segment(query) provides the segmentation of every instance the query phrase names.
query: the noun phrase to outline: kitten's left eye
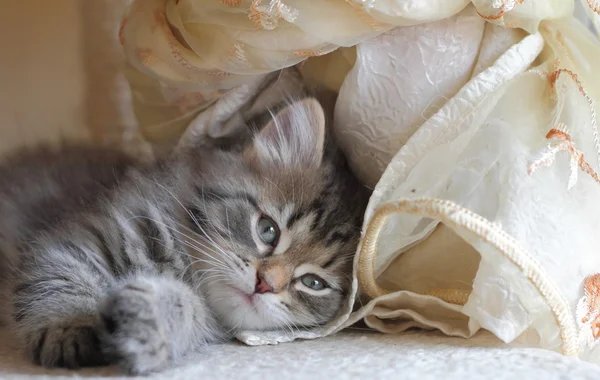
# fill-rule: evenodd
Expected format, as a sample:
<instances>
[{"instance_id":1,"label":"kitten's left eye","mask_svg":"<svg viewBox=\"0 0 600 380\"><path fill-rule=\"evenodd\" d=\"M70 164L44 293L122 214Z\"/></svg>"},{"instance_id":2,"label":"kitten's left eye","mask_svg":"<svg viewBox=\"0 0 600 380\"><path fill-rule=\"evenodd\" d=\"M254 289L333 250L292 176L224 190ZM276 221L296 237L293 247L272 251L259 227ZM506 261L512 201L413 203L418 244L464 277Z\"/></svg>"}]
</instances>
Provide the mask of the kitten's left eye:
<instances>
[{"instance_id":1,"label":"kitten's left eye","mask_svg":"<svg viewBox=\"0 0 600 380\"><path fill-rule=\"evenodd\" d=\"M260 239L266 244L271 246L275 246L278 241L280 232L278 227L269 217L262 216L258 222L257 227L257 232Z\"/></svg>"},{"instance_id":2,"label":"kitten's left eye","mask_svg":"<svg viewBox=\"0 0 600 380\"><path fill-rule=\"evenodd\" d=\"M325 282L324 280L317 276L312 274L307 274L305 275L304 275L300 278L302 283L307 287L313 290L321 290L325 288L326 287Z\"/></svg>"}]
</instances>

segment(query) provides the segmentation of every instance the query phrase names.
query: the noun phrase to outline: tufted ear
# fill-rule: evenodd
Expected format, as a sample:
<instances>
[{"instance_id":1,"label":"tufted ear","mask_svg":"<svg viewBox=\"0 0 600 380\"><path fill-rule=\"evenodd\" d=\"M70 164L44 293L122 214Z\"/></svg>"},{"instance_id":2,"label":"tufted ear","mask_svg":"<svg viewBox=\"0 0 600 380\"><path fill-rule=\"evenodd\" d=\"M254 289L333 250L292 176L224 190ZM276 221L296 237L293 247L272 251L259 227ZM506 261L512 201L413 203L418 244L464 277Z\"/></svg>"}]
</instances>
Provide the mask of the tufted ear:
<instances>
[{"instance_id":1,"label":"tufted ear","mask_svg":"<svg viewBox=\"0 0 600 380\"><path fill-rule=\"evenodd\" d=\"M255 138L247 153L258 160L262 166L277 166L287 168L308 168L320 165L323 157L325 134L325 118L323 109L317 100L313 98L308 98L292 103L277 113Z\"/></svg>"}]
</instances>

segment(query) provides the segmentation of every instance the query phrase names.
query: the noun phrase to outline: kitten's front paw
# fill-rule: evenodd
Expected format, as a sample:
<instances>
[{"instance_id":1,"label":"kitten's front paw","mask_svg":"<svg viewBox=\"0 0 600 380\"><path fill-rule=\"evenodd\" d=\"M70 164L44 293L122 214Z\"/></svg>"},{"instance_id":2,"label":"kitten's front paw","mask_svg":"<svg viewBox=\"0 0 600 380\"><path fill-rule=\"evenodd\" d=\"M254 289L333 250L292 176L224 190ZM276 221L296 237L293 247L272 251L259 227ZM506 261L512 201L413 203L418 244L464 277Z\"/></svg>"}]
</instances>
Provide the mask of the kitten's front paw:
<instances>
[{"instance_id":1,"label":"kitten's front paw","mask_svg":"<svg viewBox=\"0 0 600 380\"><path fill-rule=\"evenodd\" d=\"M71 326L58 327L54 326L40 329L29 337L28 351L34 362L45 367L64 367L72 369L76 369L82 367L99 366L109 364L107 357L101 351L97 333L91 326L79 326L75 325Z\"/></svg>"},{"instance_id":2,"label":"kitten's front paw","mask_svg":"<svg viewBox=\"0 0 600 380\"><path fill-rule=\"evenodd\" d=\"M103 326L101 337L106 346L107 354L114 356L124 370L131 374L145 374L157 371L166 367L172 358L170 345L165 336L161 321L157 317L156 307L158 303L151 284L139 280L127 284L120 289L112 293L105 301L100 310L100 314Z\"/></svg>"}]
</instances>

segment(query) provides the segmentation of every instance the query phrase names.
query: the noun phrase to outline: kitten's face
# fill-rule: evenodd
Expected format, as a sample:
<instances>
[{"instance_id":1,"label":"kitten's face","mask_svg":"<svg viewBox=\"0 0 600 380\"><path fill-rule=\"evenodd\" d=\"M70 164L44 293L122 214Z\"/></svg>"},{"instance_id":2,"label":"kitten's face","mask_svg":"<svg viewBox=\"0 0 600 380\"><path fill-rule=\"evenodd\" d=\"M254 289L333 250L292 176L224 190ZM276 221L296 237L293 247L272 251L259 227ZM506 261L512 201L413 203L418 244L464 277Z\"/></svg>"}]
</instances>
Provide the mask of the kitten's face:
<instances>
[{"instance_id":1,"label":"kitten's face","mask_svg":"<svg viewBox=\"0 0 600 380\"><path fill-rule=\"evenodd\" d=\"M273 329L324 324L334 318L342 305L350 285L352 260L358 241L362 217L366 203L365 191L348 171L347 167L323 158L324 122L322 110L315 100L306 100L292 105L278 114L242 153L216 153L209 160L212 168L197 187L195 206L190 207L194 226L202 237L196 254L202 260L197 263L203 288L209 303L222 323L232 329Z\"/></svg>"}]
</instances>

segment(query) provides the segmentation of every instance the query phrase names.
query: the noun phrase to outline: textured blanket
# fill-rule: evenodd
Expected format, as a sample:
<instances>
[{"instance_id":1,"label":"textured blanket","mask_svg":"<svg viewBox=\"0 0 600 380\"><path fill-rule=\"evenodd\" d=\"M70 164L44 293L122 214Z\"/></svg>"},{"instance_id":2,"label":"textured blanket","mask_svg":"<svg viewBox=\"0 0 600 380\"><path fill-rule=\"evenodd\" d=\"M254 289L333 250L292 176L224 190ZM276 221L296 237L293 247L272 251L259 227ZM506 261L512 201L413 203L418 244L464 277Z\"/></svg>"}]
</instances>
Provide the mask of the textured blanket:
<instances>
[{"instance_id":1,"label":"textured blanket","mask_svg":"<svg viewBox=\"0 0 600 380\"><path fill-rule=\"evenodd\" d=\"M352 330L321 339L268 346L252 347L237 343L230 343L212 347L204 352L193 355L182 365L151 377L158 379L330 379L403 379L436 380L493 379L497 380L521 378L550 380L555 379L600 379L600 367L544 350L503 344L490 334L479 334L469 340L447 337L435 332L409 332L401 335L372 333L360 330ZM0 379L53 379L78 377L91 378L117 378L115 368L105 368L72 372L61 370L45 370L29 364L20 353L12 347L7 335L0 332Z\"/></svg>"}]
</instances>

